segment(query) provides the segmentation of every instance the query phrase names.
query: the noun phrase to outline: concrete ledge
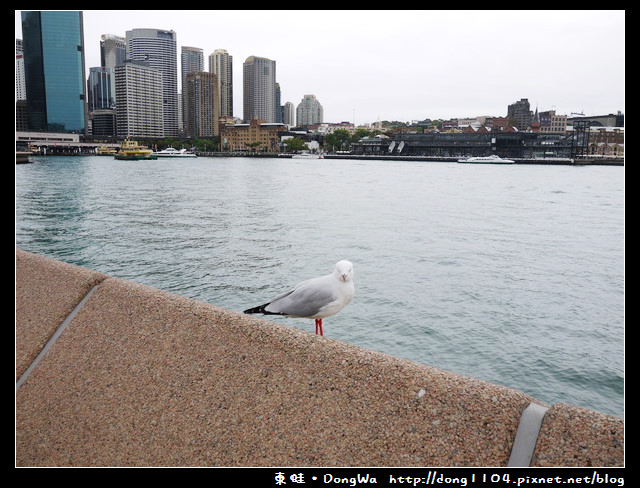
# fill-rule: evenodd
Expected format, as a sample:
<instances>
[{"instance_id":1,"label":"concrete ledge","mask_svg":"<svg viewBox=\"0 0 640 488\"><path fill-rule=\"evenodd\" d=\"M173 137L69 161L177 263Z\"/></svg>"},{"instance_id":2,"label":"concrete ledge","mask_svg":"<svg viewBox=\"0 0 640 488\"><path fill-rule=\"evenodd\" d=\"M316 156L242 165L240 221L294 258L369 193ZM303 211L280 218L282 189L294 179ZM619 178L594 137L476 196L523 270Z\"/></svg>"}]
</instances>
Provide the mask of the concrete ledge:
<instances>
[{"instance_id":1,"label":"concrete ledge","mask_svg":"<svg viewBox=\"0 0 640 488\"><path fill-rule=\"evenodd\" d=\"M16 466L507 466L522 413L535 399L515 390L361 348L59 262L17 250L16 376L20 377L70 311L96 283L100 283L16 391ZM623 420L563 404L549 409L542 425L532 464L623 466Z\"/></svg>"},{"instance_id":2,"label":"concrete ledge","mask_svg":"<svg viewBox=\"0 0 640 488\"><path fill-rule=\"evenodd\" d=\"M579 407L562 403L552 406L546 413L539 435L534 456L531 465L540 467L559 466L579 467L584 466L624 466L624 423L622 419Z\"/></svg>"},{"instance_id":3,"label":"concrete ledge","mask_svg":"<svg viewBox=\"0 0 640 488\"><path fill-rule=\"evenodd\" d=\"M28 366L32 363L61 324L93 286L106 279L106 275L44 257L18 250L16 254L16 379L24 373Z\"/></svg>"}]
</instances>

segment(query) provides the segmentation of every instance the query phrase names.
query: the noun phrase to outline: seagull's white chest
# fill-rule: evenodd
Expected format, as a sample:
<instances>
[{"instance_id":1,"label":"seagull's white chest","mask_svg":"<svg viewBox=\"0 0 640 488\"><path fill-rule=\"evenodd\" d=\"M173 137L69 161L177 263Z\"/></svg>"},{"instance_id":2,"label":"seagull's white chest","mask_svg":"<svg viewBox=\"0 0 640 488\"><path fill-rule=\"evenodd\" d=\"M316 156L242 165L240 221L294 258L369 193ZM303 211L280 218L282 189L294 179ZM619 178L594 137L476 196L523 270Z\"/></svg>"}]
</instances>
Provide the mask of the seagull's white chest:
<instances>
[{"instance_id":1,"label":"seagull's white chest","mask_svg":"<svg viewBox=\"0 0 640 488\"><path fill-rule=\"evenodd\" d=\"M345 282L340 280L335 300L322 307L313 318L326 318L339 312L351 302L354 296L354 282L351 280Z\"/></svg>"}]
</instances>

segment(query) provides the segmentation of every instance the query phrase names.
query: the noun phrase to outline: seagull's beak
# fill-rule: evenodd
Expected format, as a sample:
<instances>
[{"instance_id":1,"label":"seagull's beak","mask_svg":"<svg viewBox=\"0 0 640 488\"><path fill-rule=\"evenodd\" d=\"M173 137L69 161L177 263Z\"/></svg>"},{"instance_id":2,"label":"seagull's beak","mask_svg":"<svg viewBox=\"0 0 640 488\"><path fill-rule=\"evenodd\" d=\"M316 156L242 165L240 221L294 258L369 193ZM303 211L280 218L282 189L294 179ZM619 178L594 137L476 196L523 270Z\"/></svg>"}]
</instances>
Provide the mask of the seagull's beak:
<instances>
[{"instance_id":1,"label":"seagull's beak","mask_svg":"<svg viewBox=\"0 0 640 488\"><path fill-rule=\"evenodd\" d=\"M342 280L345 281L346 281L348 275L345 273L344 272L341 276Z\"/></svg>"}]
</instances>

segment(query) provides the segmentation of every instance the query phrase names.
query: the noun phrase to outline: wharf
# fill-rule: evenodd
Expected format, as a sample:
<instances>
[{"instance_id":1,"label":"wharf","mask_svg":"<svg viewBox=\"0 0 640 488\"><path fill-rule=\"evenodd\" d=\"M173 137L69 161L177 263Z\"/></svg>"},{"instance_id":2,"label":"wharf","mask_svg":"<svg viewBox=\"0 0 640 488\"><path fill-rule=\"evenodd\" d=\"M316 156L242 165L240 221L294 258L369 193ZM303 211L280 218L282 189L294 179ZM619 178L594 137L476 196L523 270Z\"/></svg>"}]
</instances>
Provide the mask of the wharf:
<instances>
[{"instance_id":1,"label":"wharf","mask_svg":"<svg viewBox=\"0 0 640 488\"><path fill-rule=\"evenodd\" d=\"M23 164L32 162L30 158L32 154L31 152L25 151L16 151L16 164Z\"/></svg>"},{"instance_id":2,"label":"wharf","mask_svg":"<svg viewBox=\"0 0 640 488\"><path fill-rule=\"evenodd\" d=\"M590 165L624 166L624 159L588 158L573 159L563 158L516 158L510 157L514 162L514 164L549 165L569 165L571 166ZM347 155L325 154L323 159L347 159L370 160L418 161L447 162L457 162L462 156L451 157L443 156L413 156L391 155L361 155L353 154Z\"/></svg>"},{"instance_id":3,"label":"wharf","mask_svg":"<svg viewBox=\"0 0 640 488\"><path fill-rule=\"evenodd\" d=\"M517 164L542 165L568 165L572 166L591 165L616 166L624 166L624 158L619 158L615 159L611 158L582 158L578 159L558 158L510 158ZM451 156L422 156L384 155L360 154L340 154L324 153L322 159L368 160L391 161L418 161L441 162L457 162L461 156L449 157ZM225 152L197 152L197 156L210 157L245 157L268 158L291 158L292 154L278 153L253 153L237 152L233 153Z\"/></svg>"},{"instance_id":4,"label":"wharf","mask_svg":"<svg viewBox=\"0 0 640 488\"><path fill-rule=\"evenodd\" d=\"M22 467L51 466L125 466L380 467L470 466L501 467L585 467L591 475L595 466L624 467L624 419L567 404L547 405L517 390L379 353L159 290L17 249L16 254L16 465ZM274 469L268 473L273 484Z\"/></svg>"}]
</instances>

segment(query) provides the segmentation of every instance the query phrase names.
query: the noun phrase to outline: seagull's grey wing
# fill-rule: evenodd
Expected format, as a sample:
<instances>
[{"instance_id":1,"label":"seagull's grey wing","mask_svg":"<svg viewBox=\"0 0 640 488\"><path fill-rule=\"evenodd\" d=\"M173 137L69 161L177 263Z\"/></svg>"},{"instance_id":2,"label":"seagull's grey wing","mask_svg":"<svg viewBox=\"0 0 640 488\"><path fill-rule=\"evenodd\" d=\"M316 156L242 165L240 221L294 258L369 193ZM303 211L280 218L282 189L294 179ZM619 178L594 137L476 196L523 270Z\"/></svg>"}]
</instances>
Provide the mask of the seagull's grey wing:
<instances>
[{"instance_id":1,"label":"seagull's grey wing","mask_svg":"<svg viewBox=\"0 0 640 488\"><path fill-rule=\"evenodd\" d=\"M321 308L332 302L336 299L336 293L326 280L320 279L313 279L301 283L292 290L275 297L265 309L269 312L278 313L299 317L312 317L318 313Z\"/></svg>"}]
</instances>

